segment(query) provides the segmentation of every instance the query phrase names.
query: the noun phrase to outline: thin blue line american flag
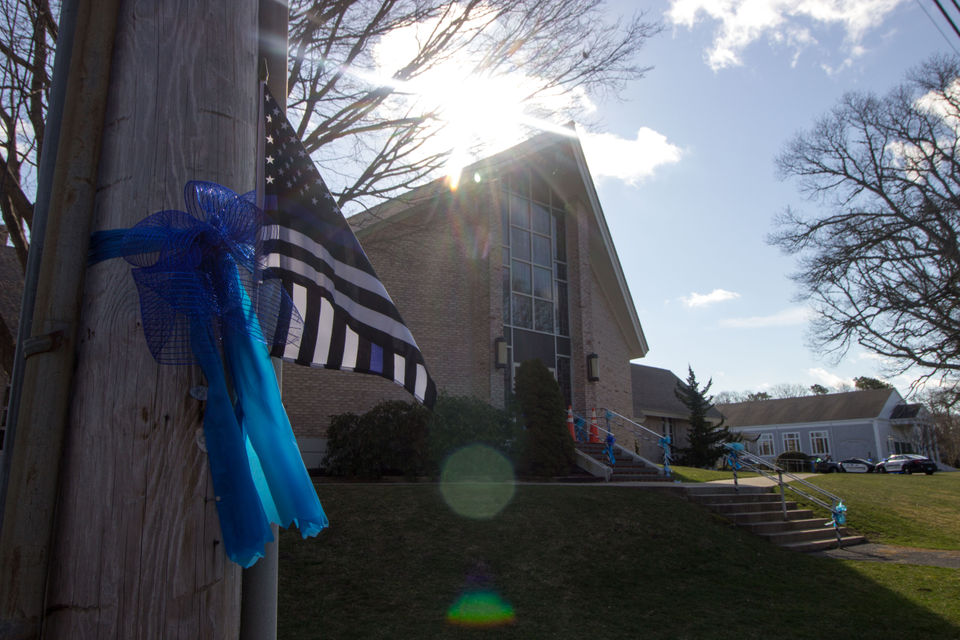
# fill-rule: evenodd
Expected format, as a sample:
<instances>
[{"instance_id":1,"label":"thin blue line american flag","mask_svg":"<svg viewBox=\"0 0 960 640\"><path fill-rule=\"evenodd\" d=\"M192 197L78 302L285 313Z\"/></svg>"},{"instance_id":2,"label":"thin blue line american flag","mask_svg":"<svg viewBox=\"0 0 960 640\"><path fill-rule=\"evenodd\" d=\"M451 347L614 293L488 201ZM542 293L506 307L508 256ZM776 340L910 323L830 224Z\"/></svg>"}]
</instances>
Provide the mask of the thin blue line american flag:
<instances>
[{"instance_id":1,"label":"thin blue line american flag","mask_svg":"<svg viewBox=\"0 0 960 640\"><path fill-rule=\"evenodd\" d=\"M303 321L292 323L289 305L280 313L270 354L303 365L379 375L400 384L425 405L432 406L436 398L436 386L428 374L421 351L294 130L265 86L262 116L263 137L262 206L265 214L263 250L265 279L279 278Z\"/></svg>"}]
</instances>

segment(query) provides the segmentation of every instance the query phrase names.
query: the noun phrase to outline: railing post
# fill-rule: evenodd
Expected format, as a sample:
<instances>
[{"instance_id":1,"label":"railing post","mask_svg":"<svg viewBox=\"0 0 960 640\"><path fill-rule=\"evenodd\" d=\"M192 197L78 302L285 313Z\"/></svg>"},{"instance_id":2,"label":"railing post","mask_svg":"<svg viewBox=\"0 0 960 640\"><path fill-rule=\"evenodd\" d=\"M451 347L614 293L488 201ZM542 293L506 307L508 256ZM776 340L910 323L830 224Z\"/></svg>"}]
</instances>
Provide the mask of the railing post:
<instances>
[{"instance_id":1,"label":"railing post","mask_svg":"<svg viewBox=\"0 0 960 640\"><path fill-rule=\"evenodd\" d=\"M785 496L785 492L783 480L783 473L781 469L778 469L778 482L780 491L782 511L784 520L787 520L787 510Z\"/></svg>"}]
</instances>

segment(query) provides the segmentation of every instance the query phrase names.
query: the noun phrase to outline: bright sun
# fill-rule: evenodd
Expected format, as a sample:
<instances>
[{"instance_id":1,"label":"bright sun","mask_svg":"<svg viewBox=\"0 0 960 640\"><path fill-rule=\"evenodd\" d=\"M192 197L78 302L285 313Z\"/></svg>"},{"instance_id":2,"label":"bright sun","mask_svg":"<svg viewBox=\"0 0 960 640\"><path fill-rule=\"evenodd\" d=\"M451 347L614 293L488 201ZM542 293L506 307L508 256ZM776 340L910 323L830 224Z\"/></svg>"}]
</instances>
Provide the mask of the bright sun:
<instances>
[{"instance_id":1,"label":"bright sun","mask_svg":"<svg viewBox=\"0 0 960 640\"><path fill-rule=\"evenodd\" d=\"M530 127L553 130L569 134L569 130L552 123L531 117L529 112L537 108L553 112L559 111L576 103L589 109L592 105L583 93L560 92L540 93L532 100L540 84L537 79L519 72L497 75L470 73L478 68L479 56L463 48L458 54L442 61L401 86L398 108L407 108L414 104L425 112L434 111L440 128L428 141L429 152L450 152L445 171L451 189L457 188L463 167L481 153L489 154L505 149L521 141ZM390 75L397 62L411 60L417 53L421 34L436 25L420 24L398 29L386 35L376 47L375 58L383 75Z\"/></svg>"}]
</instances>

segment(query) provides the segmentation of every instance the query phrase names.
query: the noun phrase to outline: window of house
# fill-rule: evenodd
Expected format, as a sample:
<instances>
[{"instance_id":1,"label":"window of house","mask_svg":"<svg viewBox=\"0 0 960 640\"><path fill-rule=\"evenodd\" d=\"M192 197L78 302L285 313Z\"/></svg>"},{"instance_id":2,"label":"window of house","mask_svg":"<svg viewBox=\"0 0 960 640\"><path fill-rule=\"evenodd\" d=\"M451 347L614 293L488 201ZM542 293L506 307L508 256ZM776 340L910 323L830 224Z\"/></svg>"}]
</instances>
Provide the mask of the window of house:
<instances>
[{"instance_id":1,"label":"window of house","mask_svg":"<svg viewBox=\"0 0 960 640\"><path fill-rule=\"evenodd\" d=\"M774 449L773 434L765 433L759 436L757 443L758 456L769 457L774 455Z\"/></svg>"},{"instance_id":2,"label":"window of house","mask_svg":"<svg viewBox=\"0 0 960 640\"><path fill-rule=\"evenodd\" d=\"M801 451L800 440L800 436L798 432L789 432L783 434L783 448L784 452L791 451Z\"/></svg>"},{"instance_id":3,"label":"window of house","mask_svg":"<svg viewBox=\"0 0 960 640\"><path fill-rule=\"evenodd\" d=\"M811 455L823 456L828 454L830 450L828 431L813 431L810 433L811 451Z\"/></svg>"}]
</instances>

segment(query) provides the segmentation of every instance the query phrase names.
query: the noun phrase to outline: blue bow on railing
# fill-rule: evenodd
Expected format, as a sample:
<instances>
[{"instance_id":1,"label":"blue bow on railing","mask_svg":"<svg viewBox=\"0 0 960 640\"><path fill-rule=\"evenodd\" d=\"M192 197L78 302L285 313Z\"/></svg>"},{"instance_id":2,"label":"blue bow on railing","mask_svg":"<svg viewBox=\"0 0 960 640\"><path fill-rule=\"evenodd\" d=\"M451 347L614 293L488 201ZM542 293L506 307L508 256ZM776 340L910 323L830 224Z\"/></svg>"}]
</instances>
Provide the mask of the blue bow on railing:
<instances>
[{"instance_id":1,"label":"blue bow on railing","mask_svg":"<svg viewBox=\"0 0 960 640\"><path fill-rule=\"evenodd\" d=\"M735 442L731 443L725 443L724 446L728 450L727 461L730 467L735 471L741 470L742 466L740 460L740 455L745 449L743 443L739 442Z\"/></svg>"},{"instance_id":2,"label":"blue bow on railing","mask_svg":"<svg viewBox=\"0 0 960 640\"><path fill-rule=\"evenodd\" d=\"M606 444L605 448L603 449L603 453L606 454L610 462L611 466L615 466L616 462L615 454L614 450L615 438L612 434L608 433L605 440Z\"/></svg>"},{"instance_id":3,"label":"blue bow on railing","mask_svg":"<svg viewBox=\"0 0 960 640\"><path fill-rule=\"evenodd\" d=\"M671 441L671 437L668 435L658 439L658 445L663 449L664 467L665 476L671 476L672 471L670 467L670 464L672 460L671 447L670 449Z\"/></svg>"},{"instance_id":4,"label":"blue bow on railing","mask_svg":"<svg viewBox=\"0 0 960 640\"><path fill-rule=\"evenodd\" d=\"M304 537L315 535L329 524L302 460L284 408L266 344L271 343L281 310L296 323L299 317L277 280L259 281L258 254L262 215L249 194L241 196L215 183L192 181L185 186L186 211L163 211L150 215L131 229L99 231L91 235L90 264L122 256L133 266L132 274L140 296L141 317L148 348L158 362L166 364L200 364L208 385L203 428L225 549L230 559L247 568L263 556L264 544L272 540L270 521L286 527L295 522ZM226 372L230 374L235 402L228 387Z\"/></svg>"},{"instance_id":5,"label":"blue bow on railing","mask_svg":"<svg viewBox=\"0 0 960 640\"><path fill-rule=\"evenodd\" d=\"M837 528L846 524L846 516L847 508L841 500L832 508L832 520L824 526L833 526Z\"/></svg>"},{"instance_id":6,"label":"blue bow on railing","mask_svg":"<svg viewBox=\"0 0 960 640\"><path fill-rule=\"evenodd\" d=\"M586 422L583 418L578 416L579 417L575 417L575 426L576 440L579 442L586 442L587 438L586 429Z\"/></svg>"}]
</instances>

